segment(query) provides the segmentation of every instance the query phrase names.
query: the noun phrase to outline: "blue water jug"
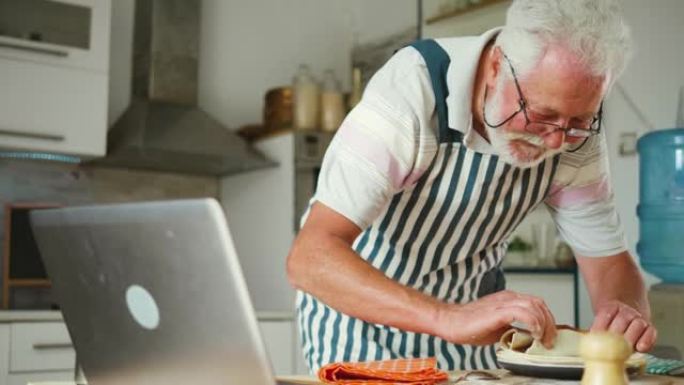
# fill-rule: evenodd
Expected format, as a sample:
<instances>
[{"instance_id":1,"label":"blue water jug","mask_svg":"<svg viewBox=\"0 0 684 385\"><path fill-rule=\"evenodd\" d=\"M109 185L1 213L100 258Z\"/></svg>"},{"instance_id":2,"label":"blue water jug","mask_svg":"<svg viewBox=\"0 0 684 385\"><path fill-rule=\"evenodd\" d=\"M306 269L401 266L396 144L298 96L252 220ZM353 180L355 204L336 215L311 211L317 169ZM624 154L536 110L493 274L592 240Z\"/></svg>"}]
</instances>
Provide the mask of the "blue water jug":
<instances>
[{"instance_id":1,"label":"blue water jug","mask_svg":"<svg viewBox=\"0 0 684 385\"><path fill-rule=\"evenodd\" d=\"M640 156L640 200L637 211L640 222L640 240L636 246L643 268L668 283L684 283L684 127L675 129L661 130L649 133L640 138L637 146Z\"/></svg>"}]
</instances>

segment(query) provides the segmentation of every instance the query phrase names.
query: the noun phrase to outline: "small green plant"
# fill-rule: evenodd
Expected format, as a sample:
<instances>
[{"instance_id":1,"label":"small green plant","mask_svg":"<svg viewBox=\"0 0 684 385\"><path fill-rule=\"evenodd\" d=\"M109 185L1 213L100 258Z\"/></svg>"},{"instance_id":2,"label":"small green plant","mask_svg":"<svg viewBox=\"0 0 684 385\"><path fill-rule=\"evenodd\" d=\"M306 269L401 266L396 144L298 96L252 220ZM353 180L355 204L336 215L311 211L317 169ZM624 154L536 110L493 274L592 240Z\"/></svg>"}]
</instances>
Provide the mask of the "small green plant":
<instances>
[{"instance_id":1,"label":"small green plant","mask_svg":"<svg viewBox=\"0 0 684 385\"><path fill-rule=\"evenodd\" d=\"M508 247L508 251L511 252L526 252L531 251L533 247L532 246L531 244L525 241L520 237L516 236L510 243Z\"/></svg>"}]
</instances>

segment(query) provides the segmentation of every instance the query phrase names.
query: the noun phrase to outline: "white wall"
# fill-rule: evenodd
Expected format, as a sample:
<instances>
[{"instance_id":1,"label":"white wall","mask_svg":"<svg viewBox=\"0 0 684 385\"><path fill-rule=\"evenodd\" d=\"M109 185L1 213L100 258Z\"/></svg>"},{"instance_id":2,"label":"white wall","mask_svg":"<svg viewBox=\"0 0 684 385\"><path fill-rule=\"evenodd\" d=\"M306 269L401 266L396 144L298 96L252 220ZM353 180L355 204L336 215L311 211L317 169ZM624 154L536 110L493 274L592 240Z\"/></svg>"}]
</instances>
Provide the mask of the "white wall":
<instances>
[{"instance_id":1,"label":"white wall","mask_svg":"<svg viewBox=\"0 0 684 385\"><path fill-rule=\"evenodd\" d=\"M199 104L208 112L233 129L249 123L257 123L261 121L264 93L270 88L290 84L299 64L307 63L319 77L326 68L333 68L347 90L350 79L350 51L355 41L364 43L415 25L417 21L417 6L415 0L348 0L342 1L316 0L203 0L199 72Z\"/></svg>"},{"instance_id":2,"label":"white wall","mask_svg":"<svg viewBox=\"0 0 684 385\"><path fill-rule=\"evenodd\" d=\"M474 10L446 19L428 24L423 22L423 36L433 38L466 35L475 35L480 34L495 26L503 25L505 21L505 12L510 4L509 0L482 8ZM440 8L444 1L442 0L423 0L423 19L426 20L431 18L436 15L441 14Z\"/></svg>"},{"instance_id":3,"label":"white wall","mask_svg":"<svg viewBox=\"0 0 684 385\"><path fill-rule=\"evenodd\" d=\"M619 81L633 101L638 105L648 120L658 129L671 128L675 127L678 92L680 87L684 86L684 24L681 20L684 16L684 2L680 0L659 0L657 4L638 0L625 0L624 5L627 20L631 27L635 46L635 55ZM621 133L632 132L643 134L649 129L643 126L619 92L615 88L607 100L606 132L609 143L612 172L617 206L625 228L631 250L635 253L635 247L638 240L638 219L636 215L636 206L638 202L638 156L621 157L618 153L619 137Z\"/></svg>"},{"instance_id":4,"label":"white wall","mask_svg":"<svg viewBox=\"0 0 684 385\"><path fill-rule=\"evenodd\" d=\"M299 63L308 63L318 76L327 68L333 68L347 90L351 71L351 48L358 43L363 44L414 26L417 21L417 4L415 0L344 0L203 0L199 71L199 105L207 112L232 129L261 121L264 95L269 88L290 84ZM285 258L294 237L294 209L292 136L281 136L264 141L258 145L269 156L280 163L279 167L222 179L221 197L256 310L292 310L293 292L287 283L285 273Z\"/></svg>"}]
</instances>

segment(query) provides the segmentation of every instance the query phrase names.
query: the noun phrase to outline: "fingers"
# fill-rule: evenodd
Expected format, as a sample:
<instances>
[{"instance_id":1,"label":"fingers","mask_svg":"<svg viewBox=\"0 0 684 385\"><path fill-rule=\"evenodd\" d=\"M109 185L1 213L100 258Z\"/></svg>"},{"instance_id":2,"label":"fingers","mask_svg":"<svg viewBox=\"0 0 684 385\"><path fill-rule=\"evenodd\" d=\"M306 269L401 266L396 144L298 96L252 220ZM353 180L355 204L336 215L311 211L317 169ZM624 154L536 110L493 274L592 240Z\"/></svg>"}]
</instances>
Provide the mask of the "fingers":
<instances>
[{"instance_id":1,"label":"fingers","mask_svg":"<svg viewBox=\"0 0 684 385\"><path fill-rule=\"evenodd\" d=\"M619 303L611 302L601 307L597 313L591 328L592 331L604 331L608 329L614 318L619 312Z\"/></svg>"},{"instance_id":2,"label":"fingers","mask_svg":"<svg viewBox=\"0 0 684 385\"><path fill-rule=\"evenodd\" d=\"M510 304L497 310L497 316L502 324L508 325L514 322L520 322L528 326L530 332L535 339L539 339L543 336L545 319L544 315L540 313L537 309L528 305Z\"/></svg>"},{"instance_id":3,"label":"fingers","mask_svg":"<svg viewBox=\"0 0 684 385\"><path fill-rule=\"evenodd\" d=\"M555 327L555 321L544 301L538 298L529 296L521 296L516 299L509 302L509 306L513 306L524 309L536 321L532 324L527 323L520 319L516 321L525 323L529 328L529 330L534 338L542 340L546 346L548 343L552 344L556 334Z\"/></svg>"},{"instance_id":4,"label":"fingers","mask_svg":"<svg viewBox=\"0 0 684 385\"><path fill-rule=\"evenodd\" d=\"M657 339L657 332L654 327L649 325L645 332L641 336L635 346L637 351L642 352L646 352L652 349Z\"/></svg>"},{"instance_id":5,"label":"fingers","mask_svg":"<svg viewBox=\"0 0 684 385\"><path fill-rule=\"evenodd\" d=\"M640 318L632 320L629 325L624 332L625 339L629 342L631 346L635 346L640 339L644 332L648 329L649 325L645 320Z\"/></svg>"},{"instance_id":6,"label":"fingers","mask_svg":"<svg viewBox=\"0 0 684 385\"><path fill-rule=\"evenodd\" d=\"M525 324L534 338L541 340L544 345L548 348L552 347L557 333L555 325L555 319L545 302L541 298L509 291L502 291L483 297L483 300L496 307L492 313L496 315L496 319L491 319L496 323L498 327L508 328L511 323L518 322Z\"/></svg>"},{"instance_id":7,"label":"fingers","mask_svg":"<svg viewBox=\"0 0 684 385\"><path fill-rule=\"evenodd\" d=\"M614 301L601 307L597 314L591 329L593 331L598 331L605 330L623 335L630 344L636 351L645 352L651 349L655 343L657 335L656 329L635 309L620 302Z\"/></svg>"},{"instance_id":8,"label":"fingers","mask_svg":"<svg viewBox=\"0 0 684 385\"><path fill-rule=\"evenodd\" d=\"M542 299L540 305L546 316L546 326L544 334L542 341L542 344L548 349L552 348L554 344L557 335L556 324L555 318L546 304Z\"/></svg>"},{"instance_id":9,"label":"fingers","mask_svg":"<svg viewBox=\"0 0 684 385\"><path fill-rule=\"evenodd\" d=\"M637 320L642 318L640 313L634 309L625 305L621 305L619 309L618 313L614 316L612 321L608 328L609 331L620 334L625 334L627 330L631 325L633 321Z\"/></svg>"},{"instance_id":10,"label":"fingers","mask_svg":"<svg viewBox=\"0 0 684 385\"><path fill-rule=\"evenodd\" d=\"M540 339L543 345L547 348L552 348L557 334L556 327L556 322L550 310L544 301L544 300L538 297L525 295L520 295L521 300L529 302L540 314L543 320L541 326L542 329L540 335L533 337Z\"/></svg>"}]
</instances>

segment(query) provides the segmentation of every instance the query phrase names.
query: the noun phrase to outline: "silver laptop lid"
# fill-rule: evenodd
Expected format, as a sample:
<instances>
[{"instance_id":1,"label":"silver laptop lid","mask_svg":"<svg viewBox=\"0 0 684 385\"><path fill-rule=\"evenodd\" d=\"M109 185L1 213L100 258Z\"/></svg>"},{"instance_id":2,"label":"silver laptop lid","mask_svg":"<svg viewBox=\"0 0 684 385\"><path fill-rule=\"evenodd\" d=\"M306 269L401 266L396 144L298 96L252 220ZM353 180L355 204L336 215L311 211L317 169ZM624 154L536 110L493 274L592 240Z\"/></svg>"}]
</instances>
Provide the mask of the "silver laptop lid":
<instances>
[{"instance_id":1,"label":"silver laptop lid","mask_svg":"<svg viewBox=\"0 0 684 385\"><path fill-rule=\"evenodd\" d=\"M222 209L214 199L203 199L65 208L35 211L30 214L34 234L86 377L91 385L121 385L192 384L196 385L237 384L271 385L275 383L260 336L257 323Z\"/></svg>"}]
</instances>

